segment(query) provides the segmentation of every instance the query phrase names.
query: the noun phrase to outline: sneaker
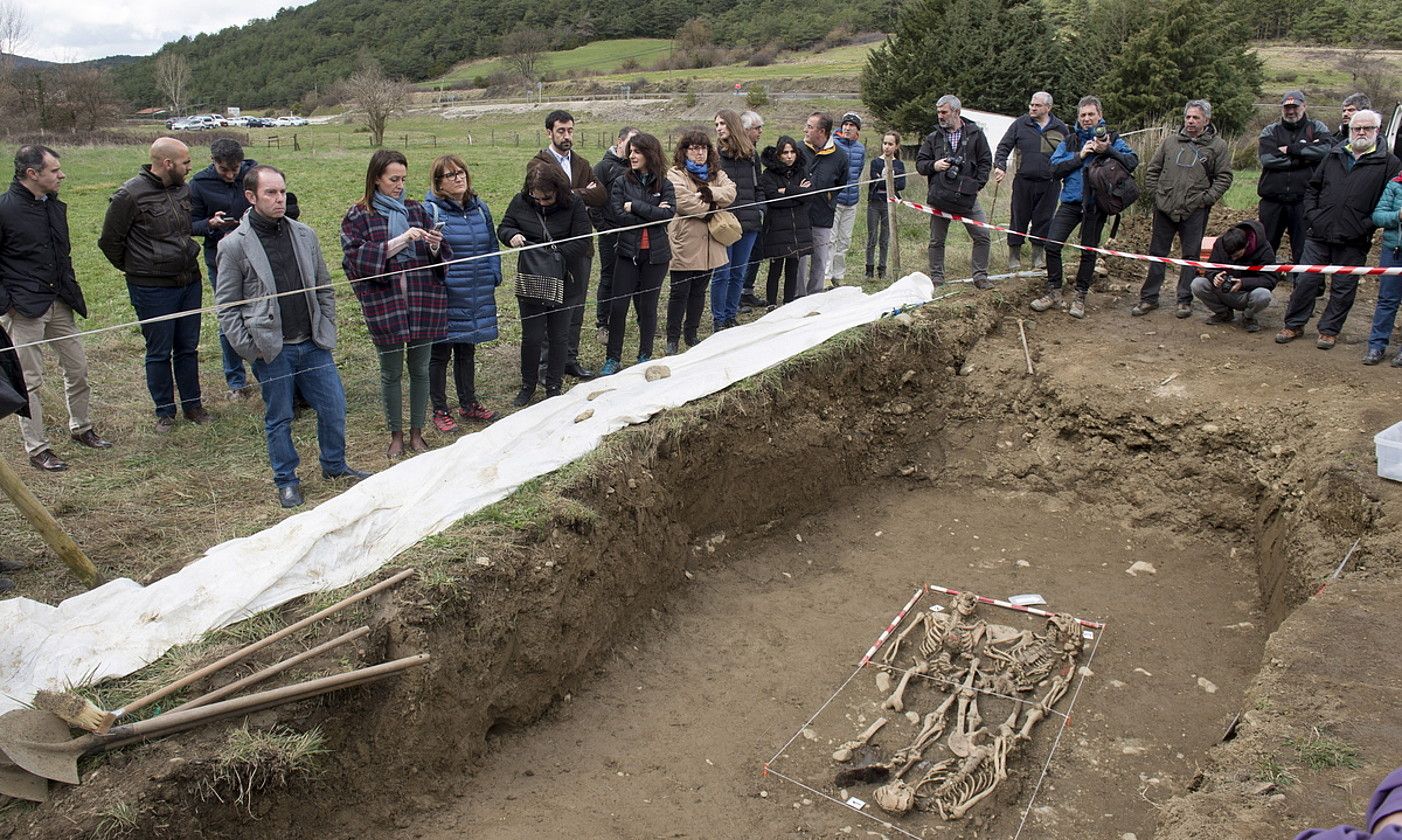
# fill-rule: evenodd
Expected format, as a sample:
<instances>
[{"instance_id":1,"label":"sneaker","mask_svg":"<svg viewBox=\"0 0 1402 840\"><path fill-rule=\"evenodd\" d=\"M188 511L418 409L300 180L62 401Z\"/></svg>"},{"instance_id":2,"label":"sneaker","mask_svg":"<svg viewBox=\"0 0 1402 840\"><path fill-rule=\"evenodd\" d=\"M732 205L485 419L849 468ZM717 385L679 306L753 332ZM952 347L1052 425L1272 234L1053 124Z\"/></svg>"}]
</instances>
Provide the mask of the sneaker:
<instances>
[{"instance_id":1,"label":"sneaker","mask_svg":"<svg viewBox=\"0 0 1402 840\"><path fill-rule=\"evenodd\" d=\"M607 347L609 330L607 326L601 325L596 328L595 334L596 340L601 346Z\"/></svg>"},{"instance_id":2,"label":"sneaker","mask_svg":"<svg viewBox=\"0 0 1402 840\"><path fill-rule=\"evenodd\" d=\"M650 362L652 358L650 355L639 354L636 359L637 364L642 364Z\"/></svg>"},{"instance_id":3,"label":"sneaker","mask_svg":"<svg viewBox=\"0 0 1402 840\"><path fill-rule=\"evenodd\" d=\"M1369 348L1362 360L1362 364L1369 366L1373 366L1379 364L1382 360L1384 353L1382 349L1374 348Z\"/></svg>"},{"instance_id":4,"label":"sneaker","mask_svg":"<svg viewBox=\"0 0 1402 840\"><path fill-rule=\"evenodd\" d=\"M460 429L449 412L445 410L435 409L433 413L432 422L439 432L447 434L456 432Z\"/></svg>"},{"instance_id":5,"label":"sneaker","mask_svg":"<svg viewBox=\"0 0 1402 840\"><path fill-rule=\"evenodd\" d=\"M1318 349L1325 350L1333 349L1336 343L1336 336L1322 333L1320 333L1316 341L1316 346Z\"/></svg>"},{"instance_id":6,"label":"sneaker","mask_svg":"<svg viewBox=\"0 0 1402 840\"><path fill-rule=\"evenodd\" d=\"M976 279L975 279L973 284L977 290L986 290L994 288L994 283L986 277L981 277Z\"/></svg>"},{"instance_id":7,"label":"sneaker","mask_svg":"<svg viewBox=\"0 0 1402 840\"><path fill-rule=\"evenodd\" d=\"M1135 317L1141 317L1159 308L1159 304L1155 302L1141 300L1130 309L1130 314Z\"/></svg>"},{"instance_id":8,"label":"sneaker","mask_svg":"<svg viewBox=\"0 0 1402 840\"><path fill-rule=\"evenodd\" d=\"M1175 313L1175 317L1179 319L1186 319L1192 315L1192 305L1181 303L1176 306Z\"/></svg>"},{"instance_id":9,"label":"sneaker","mask_svg":"<svg viewBox=\"0 0 1402 840\"><path fill-rule=\"evenodd\" d=\"M1068 310L1068 316L1078 319L1083 319L1085 316L1085 303L1086 299L1084 295L1078 294L1072 301Z\"/></svg>"},{"instance_id":10,"label":"sneaker","mask_svg":"<svg viewBox=\"0 0 1402 840\"><path fill-rule=\"evenodd\" d=\"M1255 317L1244 315L1242 325L1245 331L1249 333L1257 333L1263 329Z\"/></svg>"},{"instance_id":11,"label":"sneaker","mask_svg":"<svg viewBox=\"0 0 1402 840\"><path fill-rule=\"evenodd\" d=\"M599 376L608 376L618 372L621 367L620 361L612 358L607 358L599 372Z\"/></svg>"},{"instance_id":12,"label":"sneaker","mask_svg":"<svg viewBox=\"0 0 1402 840\"><path fill-rule=\"evenodd\" d=\"M473 402L468 405L460 407L457 412L463 419L485 422L490 422L496 419L498 415L495 411L488 409L479 402Z\"/></svg>"},{"instance_id":13,"label":"sneaker","mask_svg":"<svg viewBox=\"0 0 1402 840\"><path fill-rule=\"evenodd\" d=\"M1278 331L1274 338L1275 343L1280 344L1286 344L1300 337L1301 331L1288 327L1284 327Z\"/></svg>"},{"instance_id":14,"label":"sneaker","mask_svg":"<svg viewBox=\"0 0 1402 840\"><path fill-rule=\"evenodd\" d=\"M1205 324L1214 325L1228 324L1233 322L1235 318L1235 312L1230 312L1226 314L1214 313L1205 320Z\"/></svg>"},{"instance_id":15,"label":"sneaker","mask_svg":"<svg viewBox=\"0 0 1402 840\"><path fill-rule=\"evenodd\" d=\"M1053 308L1061 308L1064 304L1062 294L1060 288L1048 290L1046 294L1034 300L1030 303L1030 307L1033 311L1040 312L1044 312Z\"/></svg>"},{"instance_id":16,"label":"sneaker","mask_svg":"<svg viewBox=\"0 0 1402 840\"><path fill-rule=\"evenodd\" d=\"M158 434L166 434L172 431L176 422L174 416L161 416L156 418L154 426L154 431Z\"/></svg>"}]
</instances>

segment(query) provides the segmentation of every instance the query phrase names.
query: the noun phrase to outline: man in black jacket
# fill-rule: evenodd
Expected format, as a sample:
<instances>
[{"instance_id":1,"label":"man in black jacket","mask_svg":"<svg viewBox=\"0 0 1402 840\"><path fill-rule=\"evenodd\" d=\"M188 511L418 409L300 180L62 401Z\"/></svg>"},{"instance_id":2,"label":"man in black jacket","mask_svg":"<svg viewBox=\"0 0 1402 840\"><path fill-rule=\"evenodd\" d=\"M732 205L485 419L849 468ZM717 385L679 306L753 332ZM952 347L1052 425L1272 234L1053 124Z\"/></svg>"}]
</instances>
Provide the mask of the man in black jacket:
<instances>
[{"instance_id":1,"label":"man in black jacket","mask_svg":"<svg viewBox=\"0 0 1402 840\"><path fill-rule=\"evenodd\" d=\"M804 138L799 150L804 171L812 193L809 210L813 247L811 254L799 257L796 284L798 296L822 292L826 285L826 273L832 252L838 188L847 184L849 177L848 154L832 140L833 119L829 114L814 111L806 120L803 131Z\"/></svg>"},{"instance_id":2,"label":"man in black jacket","mask_svg":"<svg viewBox=\"0 0 1402 840\"><path fill-rule=\"evenodd\" d=\"M8 192L0 197L0 321L16 344L32 345L15 350L28 387L29 409L19 422L25 447L32 467L48 471L66 470L68 465L55 454L46 436L39 390L44 380L43 346L54 349L63 373L71 438L77 443L101 450L112 446L94 430L90 415L91 395L86 358L74 315L88 316L83 294L77 283L71 259L66 205L58 199L58 189L65 177L56 151L38 144L21 146L15 156L15 176Z\"/></svg>"},{"instance_id":3,"label":"man in black jacket","mask_svg":"<svg viewBox=\"0 0 1402 840\"><path fill-rule=\"evenodd\" d=\"M1334 147L1311 176L1304 202L1306 234L1302 259L1307 265L1365 266L1374 228L1372 213L1388 181L1397 174L1402 164L1379 140L1381 116L1372 110L1359 110L1353 115L1350 127L1351 140ZM1354 301L1359 280L1358 275L1333 275L1329 283L1329 301L1319 321L1316 345L1319 349L1332 349ZM1318 273L1298 274L1282 327L1274 341L1285 344L1299 337L1313 313L1325 276Z\"/></svg>"},{"instance_id":4,"label":"man in black jacket","mask_svg":"<svg viewBox=\"0 0 1402 840\"><path fill-rule=\"evenodd\" d=\"M0 418L16 412L22 419L29 416L24 376L10 340L3 327L0 327ZM26 568L25 563L0 559L0 572L17 571ZM14 582L8 577L0 576L0 595L15 588Z\"/></svg>"},{"instance_id":5,"label":"man in black jacket","mask_svg":"<svg viewBox=\"0 0 1402 840\"><path fill-rule=\"evenodd\" d=\"M607 344L609 319L613 293L613 275L619 234L613 232L618 226L611 217L607 207L589 207L590 220L599 233L600 274L596 308L596 338L602 344ZM633 126L624 126L618 133L615 146L609 148L594 166L595 181L603 188L605 195L609 194L614 182L629 171L630 165L627 154L628 143L639 130Z\"/></svg>"},{"instance_id":6,"label":"man in black jacket","mask_svg":"<svg viewBox=\"0 0 1402 840\"><path fill-rule=\"evenodd\" d=\"M1010 153L1016 149L1018 156L1018 169L1012 184L1010 233L1007 238L1010 271L1018 271L1021 267L1020 259L1025 230L1034 236L1045 238L1057 203L1056 182L1051 171L1050 156L1070 132L1068 127L1058 118L1051 114L1053 100L1050 92L1040 91L1031 95L1028 114L1017 119L1006 131L994 154L994 181L999 184L1005 179ZM1035 240L1031 246L1034 269L1044 267L1043 240Z\"/></svg>"},{"instance_id":7,"label":"man in black jacket","mask_svg":"<svg viewBox=\"0 0 1402 840\"><path fill-rule=\"evenodd\" d=\"M1223 324L1233 322L1237 311L1243 312L1243 326L1248 333L1260 332L1258 317L1273 301L1272 291L1277 283L1277 275L1273 273L1229 270L1211 270L1204 276L1198 276L1191 281L1191 291L1212 313L1206 322L1210 324ZM1268 265L1275 262L1275 254L1267 239L1264 227L1258 220L1248 220L1234 226L1217 238L1211 252L1209 262L1250 266Z\"/></svg>"},{"instance_id":8,"label":"man in black jacket","mask_svg":"<svg viewBox=\"0 0 1402 840\"><path fill-rule=\"evenodd\" d=\"M177 404L183 407L184 417L198 425L213 421L202 405L198 369L201 293L198 246L191 238L191 203L186 177L192 168L189 148L177 139L165 137L157 139L150 148L150 163L143 165L139 174L123 184L111 197L98 245L111 264L124 273L133 307L141 321L179 313L189 313L178 318L141 324L146 345L145 368L147 385L155 405L156 433L167 433L174 427ZM178 387L180 403L174 398Z\"/></svg>"},{"instance_id":9,"label":"man in black jacket","mask_svg":"<svg viewBox=\"0 0 1402 840\"><path fill-rule=\"evenodd\" d=\"M1258 154L1261 170L1257 191L1260 198L1258 213L1273 252L1279 252L1283 234L1289 231L1292 262L1300 262L1305 240L1304 220L1302 204L1312 172L1333 145L1334 138L1325 124L1307 116L1304 93L1294 90L1284 94L1281 101L1281 119L1266 126L1258 136Z\"/></svg>"},{"instance_id":10,"label":"man in black jacket","mask_svg":"<svg viewBox=\"0 0 1402 840\"><path fill-rule=\"evenodd\" d=\"M961 101L956 97L947 93L937 101L938 126L923 141L917 156L916 170L929 179L928 203L935 208L979 222L987 222L987 216L978 202L978 194L991 176L992 156L987 139L977 124L961 116ZM972 241L971 265L975 288L992 288L988 273L991 238L987 229L965 221L965 227ZM930 223L929 263L931 278L937 287L943 282L945 245L951 219L932 215Z\"/></svg>"}]
</instances>

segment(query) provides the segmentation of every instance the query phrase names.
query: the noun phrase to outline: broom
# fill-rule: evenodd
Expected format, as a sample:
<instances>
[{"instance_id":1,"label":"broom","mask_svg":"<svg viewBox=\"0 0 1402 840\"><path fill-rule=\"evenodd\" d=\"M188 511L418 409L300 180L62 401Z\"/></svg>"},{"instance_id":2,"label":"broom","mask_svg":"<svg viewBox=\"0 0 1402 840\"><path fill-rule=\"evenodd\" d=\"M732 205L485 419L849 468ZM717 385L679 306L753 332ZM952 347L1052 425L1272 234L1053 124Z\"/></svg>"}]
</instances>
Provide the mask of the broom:
<instances>
[{"instance_id":1,"label":"broom","mask_svg":"<svg viewBox=\"0 0 1402 840\"><path fill-rule=\"evenodd\" d=\"M281 640L340 610L395 585L415 574L415 569L407 569L389 578L350 596L318 612L199 669L120 708L109 711L100 708L87 699L75 694L41 691L35 697L35 707L49 711L75 727L104 735L120 718L136 712Z\"/></svg>"}]
</instances>

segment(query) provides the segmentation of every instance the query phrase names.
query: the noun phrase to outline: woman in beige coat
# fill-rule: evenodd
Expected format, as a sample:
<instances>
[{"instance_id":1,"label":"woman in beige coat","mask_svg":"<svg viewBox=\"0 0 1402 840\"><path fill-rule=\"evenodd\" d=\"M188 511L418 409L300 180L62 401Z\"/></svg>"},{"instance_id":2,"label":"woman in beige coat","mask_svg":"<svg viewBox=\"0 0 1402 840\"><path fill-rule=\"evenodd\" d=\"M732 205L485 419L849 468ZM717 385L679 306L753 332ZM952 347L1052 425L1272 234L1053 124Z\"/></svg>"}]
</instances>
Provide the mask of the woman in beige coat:
<instances>
[{"instance_id":1,"label":"woman in beige coat","mask_svg":"<svg viewBox=\"0 0 1402 840\"><path fill-rule=\"evenodd\" d=\"M699 340L697 335L713 270L728 263L727 247L710 236L707 219L715 210L727 207L735 200L736 186L721 168L717 151L705 132L689 131L681 136L674 154L673 165L666 175L676 191L677 214L669 224L668 234L671 251L671 287L666 324L666 351L669 355L677 353L679 340L684 336L687 346L694 346Z\"/></svg>"}]
</instances>

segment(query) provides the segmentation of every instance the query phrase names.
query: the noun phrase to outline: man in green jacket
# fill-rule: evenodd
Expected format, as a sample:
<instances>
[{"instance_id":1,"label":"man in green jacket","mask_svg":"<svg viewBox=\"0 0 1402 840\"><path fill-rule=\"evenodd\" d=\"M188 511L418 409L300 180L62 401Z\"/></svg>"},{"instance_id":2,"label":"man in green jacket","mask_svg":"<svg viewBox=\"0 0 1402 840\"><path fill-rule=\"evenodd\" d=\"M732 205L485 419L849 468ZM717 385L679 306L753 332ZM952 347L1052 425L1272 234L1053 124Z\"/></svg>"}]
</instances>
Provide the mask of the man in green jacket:
<instances>
[{"instance_id":1,"label":"man in green jacket","mask_svg":"<svg viewBox=\"0 0 1402 840\"><path fill-rule=\"evenodd\" d=\"M1167 257L1175 236L1179 238L1184 259L1199 259L1202 240L1211 208L1228 190L1233 180L1230 149L1211 124L1211 104L1205 100L1191 100L1185 104L1183 128L1163 142L1146 170L1145 191L1153 197L1154 206L1149 255ZM1138 302L1130 311L1133 316L1142 316L1158 308L1160 291L1166 272L1166 263L1151 263ZM1191 286L1197 270L1186 266L1181 269L1176 294L1176 318L1186 318L1191 315L1193 298Z\"/></svg>"}]
</instances>

